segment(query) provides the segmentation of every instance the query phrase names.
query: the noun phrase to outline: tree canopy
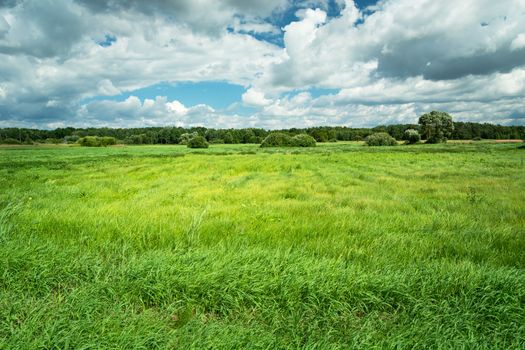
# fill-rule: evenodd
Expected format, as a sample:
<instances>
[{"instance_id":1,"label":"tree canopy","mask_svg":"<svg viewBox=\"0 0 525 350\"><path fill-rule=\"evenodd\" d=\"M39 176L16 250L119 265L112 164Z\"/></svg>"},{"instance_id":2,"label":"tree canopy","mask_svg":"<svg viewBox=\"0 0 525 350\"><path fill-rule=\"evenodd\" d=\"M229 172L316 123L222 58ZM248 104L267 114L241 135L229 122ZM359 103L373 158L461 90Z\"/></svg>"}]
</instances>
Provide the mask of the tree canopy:
<instances>
[{"instance_id":1,"label":"tree canopy","mask_svg":"<svg viewBox=\"0 0 525 350\"><path fill-rule=\"evenodd\" d=\"M197 134L205 138L209 144L228 143L234 144L243 143L259 143L272 132L281 132L292 137L301 134L307 134L311 136L318 142L324 142L332 140L343 141L362 141L368 136L377 132L386 132L397 140L403 140L405 131L409 129L417 130L425 137L422 126L415 124L396 124L392 125L382 125L371 128L353 128L341 126L326 126L303 128L295 128L271 131L259 128L231 129L215 129L200 127L185 128L168 126L164 127L124 128L59 128L52 130L44 130L21 128L6 128L0 129L0 143L13 143L30 144L34 142L43 143L75 143L79 139L86 136L113 137L120 142L130 144L184 144L188 139L184 134ZM504 126L485 123L461 122L453 122L454 128L447 138L466 140L477 138L488 139L525 139L525 126Z\"/></svg>"},{"instance_id":2,"label":"tree canopy","mask_svg":"<svg viewBox=\"0 0 525 350\"><path fill-rule=\"evenodd\" d=\"M432 112L423 114L419 119L419 122L421 129L422 134L427 143L437 143L446 142L448 138L450 138L454 129L454 124L452 118L448 113L439 111L432 111Z\"/></svg>"}]
</instances>

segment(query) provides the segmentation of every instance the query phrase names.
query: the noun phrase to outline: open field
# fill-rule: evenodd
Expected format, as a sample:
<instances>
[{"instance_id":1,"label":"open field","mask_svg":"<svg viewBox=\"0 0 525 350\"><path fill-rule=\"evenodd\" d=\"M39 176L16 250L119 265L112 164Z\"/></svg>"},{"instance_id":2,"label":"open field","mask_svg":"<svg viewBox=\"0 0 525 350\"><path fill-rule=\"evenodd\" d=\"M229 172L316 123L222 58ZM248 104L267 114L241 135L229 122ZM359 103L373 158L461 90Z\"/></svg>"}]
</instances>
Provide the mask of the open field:
<instances>
[{"instance_id":1,"label":"open field","mask_svg":"<svg viewBox=\"0 0 525 350\"><path fill-rule=\"evenodd\" d=\"M254 145L212 146L205 150L191 150L181 146L148 146L93 148L67 147L0 147L0 349L80 349L103 348L253 349L444 348L525 348L525 150L514 144L490 144L486 143L381 147L365 147L357 143L334 143L310 149L261 149Z\"/></svg>"}]
</instances>

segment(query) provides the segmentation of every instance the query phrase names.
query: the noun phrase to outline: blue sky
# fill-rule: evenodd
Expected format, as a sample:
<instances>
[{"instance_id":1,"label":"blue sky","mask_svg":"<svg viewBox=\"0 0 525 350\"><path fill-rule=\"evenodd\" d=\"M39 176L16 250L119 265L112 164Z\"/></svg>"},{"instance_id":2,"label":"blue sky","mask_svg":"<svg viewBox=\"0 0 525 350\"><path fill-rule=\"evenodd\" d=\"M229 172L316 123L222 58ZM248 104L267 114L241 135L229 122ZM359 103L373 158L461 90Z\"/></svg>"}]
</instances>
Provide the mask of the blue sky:
<instances>
[{"instance_id":1,"label":"blue sky","mask_svg":"<svg viewBox=\"0 0 525 350\"><path fill-rule=\"evenodd\" d=\"M433 110L445 110L457 120L516 125L525 125L525 5L522 0L493 1L489 0L372 0L198 0L148 0L19 0L0 3L0 127L51 128L69 126L95 126L128 127L174 125L183 126L288 128L320 125L371 126L396 123L414 123L421 114Z\"/></svg>"}]
</instances>

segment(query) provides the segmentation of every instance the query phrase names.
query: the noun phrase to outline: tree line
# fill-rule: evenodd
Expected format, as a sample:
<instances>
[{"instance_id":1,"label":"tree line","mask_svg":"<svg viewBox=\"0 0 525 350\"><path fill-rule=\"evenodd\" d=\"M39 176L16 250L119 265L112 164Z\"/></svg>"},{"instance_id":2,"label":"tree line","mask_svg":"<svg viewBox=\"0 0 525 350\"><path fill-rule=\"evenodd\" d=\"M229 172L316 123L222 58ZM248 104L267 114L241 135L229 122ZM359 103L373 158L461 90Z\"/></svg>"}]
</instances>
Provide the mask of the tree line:
<instances>
[{"instance_id":1,"label":"tree line","mask_svg":"<svg viewBox=\"0 0 525 350\"><path fill-rule=\"evenodd\" d=\"M113 128L76 128L70 127L51 130L45 130L22 128L6 128L0 129L0 143L26 144L37 143L76 143L79 139L87 136L112 137L120 142L130 144L178 144L186 142L189 135L198 135L203 137L211 144L224 143L228 144L251 143L260 143L272 132L279 132L292 136L303 134L311 135L317 142L362 141L374 133L385 132L397 140L402 140L406 138L405 131L411 129L420 132L423 139L427 139L424 131L419 124L396 124L394 125L382 125L371 128L354 128L339 126L327 126L304 128L294 128L271 131L259 128L227 129L217 129L201 127L184 128L180 127ZM485 139L525 139L525 126L504 126L485 123L461 122L453 122L453 129L447 139L460 140Z\"/></svg>"}]
</instances>

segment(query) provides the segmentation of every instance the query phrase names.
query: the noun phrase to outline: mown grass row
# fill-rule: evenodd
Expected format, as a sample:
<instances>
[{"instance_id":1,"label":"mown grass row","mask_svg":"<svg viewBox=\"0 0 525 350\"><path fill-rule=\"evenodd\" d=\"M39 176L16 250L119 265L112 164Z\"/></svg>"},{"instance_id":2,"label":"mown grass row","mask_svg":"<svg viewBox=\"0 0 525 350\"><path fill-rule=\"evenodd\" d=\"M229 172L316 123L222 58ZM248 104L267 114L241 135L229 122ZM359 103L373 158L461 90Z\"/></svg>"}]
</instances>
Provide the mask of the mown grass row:
<instances>
[{"instance_id":1,"label":"mown grass row","mask_svg":"<svg viewBox=\"0 0 525 350\"><path fill-rule=\"evenodd\" d=\"M510 145L451 146L422 146L379 149L361 153L362 146L351 145L321 146L317 150L264 152L252 146L226 146L195 155L179 147L137 147L98 149L54 149L0 150L1 162L14 166L0 168L0 272L0 348L396 348L522 348L525 344L525 258L523 152Z\"/></svg>"}]
</instances>

